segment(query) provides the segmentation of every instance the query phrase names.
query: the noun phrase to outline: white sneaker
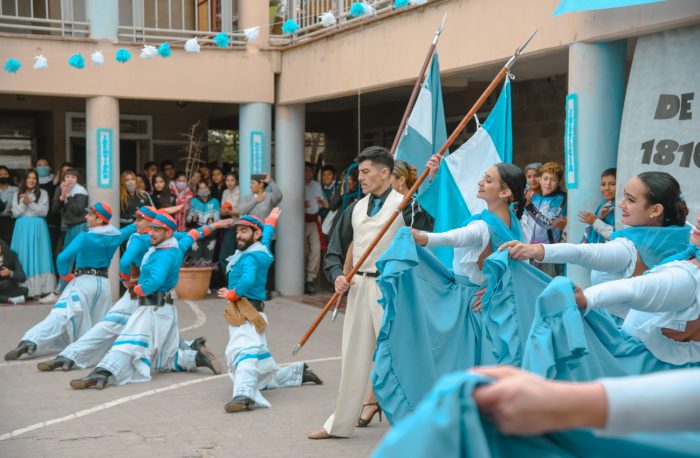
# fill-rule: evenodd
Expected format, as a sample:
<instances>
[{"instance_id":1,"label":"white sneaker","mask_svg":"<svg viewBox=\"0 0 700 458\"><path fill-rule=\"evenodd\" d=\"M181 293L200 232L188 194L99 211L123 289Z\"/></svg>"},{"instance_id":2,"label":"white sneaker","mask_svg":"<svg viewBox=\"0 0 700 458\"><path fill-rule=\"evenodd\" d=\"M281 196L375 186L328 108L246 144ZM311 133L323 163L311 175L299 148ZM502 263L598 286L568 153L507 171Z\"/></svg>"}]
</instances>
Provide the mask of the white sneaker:
<instances>
[{"instance_id":1,"label":"white sneaker","mask_svg":"<svg viewBox=\"0 0 700 458\"><path fill-rule=\"evenodd\" d=\"M49 294L40 299L39 300L38 302L42 304L49 304L54 303L58 300L58 296L52 292L52 293Z\"/></svg>"},{"instance_id":2,"label":"white sneaker","mask_svg":"<svg viewBox=\"0 0 700 458\"><path fill-rule=\"evenodd\" d=\"M21 304L25 302L25 297L24 295L20 295L20 296L11 297L9 298L9 302L16 305Z\"/></svg>"}]
</instances>

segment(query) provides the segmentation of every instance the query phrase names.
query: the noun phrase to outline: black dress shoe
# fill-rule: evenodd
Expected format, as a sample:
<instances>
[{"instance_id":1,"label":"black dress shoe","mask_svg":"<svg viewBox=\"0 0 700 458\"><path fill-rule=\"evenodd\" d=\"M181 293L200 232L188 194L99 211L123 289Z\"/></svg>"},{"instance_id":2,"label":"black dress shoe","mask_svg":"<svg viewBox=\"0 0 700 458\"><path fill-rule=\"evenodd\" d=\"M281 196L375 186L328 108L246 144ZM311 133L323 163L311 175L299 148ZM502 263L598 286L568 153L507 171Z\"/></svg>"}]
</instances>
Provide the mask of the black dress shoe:
<instances>
[{"instance_id":1,"label":"black dress shoe","mask_svg":"<svg viewBox=\"0 0 700 458\"><path fill-rule=\"evenodd\" d=\"M323 381L310 369L306 363L304 363L304 367L302 377L302 384L309 382L319 385L323 384Z\"/></svg>"},{"instance_id":2,"label":"black dress shoe","mask_svg":"<svg viewBox=\"0 0 700 458\"><path fill-rule=\"evenodd\" d=\"M211 351L206 346L202 345L197 349L197 353L195 361L197 367L206 367L210 369L215 374L221 374L221 365L219 361Z\"/></svg>"},{"instance_id":3,"label":"black dress shoe","mask_svg":"<svg viewBox=\"0 0 700 458\"><path fill-rule=\"evenodd\" d=\"M228 413L233 413L240 412L246 410L254 410L256 405L253 400L245 396L241 395L237 395L230 400L225 406L225 411Z\"/></svg>"},{"instance_id":4,"label":"black dress shoe","mask_svg":"<svg viewBox=\"0 0 700 458\"><path fill-rule=\"evenodd\" d=\"M304 290L305 294L314 294L316 291L316 287L314 283L314 282L307 281L305 284Z\"/></svg>"},{"instance_id":5,"label":"black dress shoe","mask_svg":"<svg viewBox=\"0 0 700 458\"><path fill-rule=\"evenodd\" d=\"M36 350L36 344L30 341L23 340L18 344L16 348L5 354L4 359L7 361L13 361L19 359L22 355L26 353L30 355Z\"/></svg>"},{"instance_id":6,"label":"black dress shoe","mask_svg":"<svg viewBox=\"0 0 700 458\"><path fill-rule=\"evenodd\" d=\"M86 389L94 386L96 389L101 390L108 384L108 380L112 373L102 368L96 368L86 377L75 379L70 382L70 386L74 389Z\"/></svg>"},{"instance_id":7,"label":"black dress shoe","mask_svg":"<svg viewBox=\"0 0 700 458\"><path fill-rule=\"evenodd\" d=\"M56 369L60 368L64 371L68 371L72 369L75 364L73 360L59 355L55 358L51 360L42 362L37 364L37 368L41 371L53 371Z\"/></svg>"}]
</instances>

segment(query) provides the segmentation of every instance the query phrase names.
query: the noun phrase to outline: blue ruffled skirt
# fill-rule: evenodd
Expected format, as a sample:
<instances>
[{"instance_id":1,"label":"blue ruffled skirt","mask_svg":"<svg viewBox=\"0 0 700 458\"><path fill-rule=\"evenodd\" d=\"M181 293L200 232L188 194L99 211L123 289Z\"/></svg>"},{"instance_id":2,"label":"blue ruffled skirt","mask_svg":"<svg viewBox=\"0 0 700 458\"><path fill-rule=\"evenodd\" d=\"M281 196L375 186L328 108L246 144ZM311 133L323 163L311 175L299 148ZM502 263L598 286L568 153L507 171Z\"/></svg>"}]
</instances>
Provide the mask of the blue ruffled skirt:
<instances>
[{"instance_id":1,"label":"blue ruffled skirt","mask_svg":"<svg viewBox=\"0 0 700 458\"><path fill-rule=\"evenodd\" d=\"M11 249L17 253L19 261L28 279L22 285L28 288L30 297L45 295L53 291L56 282L53 260L53 255L47 223L44 217L36 216L20 216L16 221L11 244Z\"/></svg>"}]
</instances>

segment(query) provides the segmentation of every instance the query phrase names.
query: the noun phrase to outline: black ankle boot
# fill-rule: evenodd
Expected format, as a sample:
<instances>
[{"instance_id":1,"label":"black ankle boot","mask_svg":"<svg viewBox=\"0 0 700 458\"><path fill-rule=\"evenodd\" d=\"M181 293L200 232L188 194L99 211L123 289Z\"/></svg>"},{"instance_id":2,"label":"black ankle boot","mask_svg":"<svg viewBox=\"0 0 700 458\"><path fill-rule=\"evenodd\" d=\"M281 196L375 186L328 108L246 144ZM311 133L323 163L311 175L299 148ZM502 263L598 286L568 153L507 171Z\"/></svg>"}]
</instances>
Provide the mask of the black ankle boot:
<instances>
[{"instance_id":1,"label":"black ankle boot","mask_svg":"<svg viewBox=\"0 0 700 458\"><path fill-rule=\"evenodd\" d=\"M19 359L22 355L26 353L30 355L36 350L36 344L30 341L23 340L18 344L16 348L5 354L4 359L7 361L11 361Z\"/></svg>"},{"instance_id":2,"label":"black ankle boot","mask_svg":"<svg viewBox=\"0 0 700 458\"><path fill-rule=\"evenodd\" d=\"M198 352L201 348L206 346L206 338L204 337L199 337L195 339L194 339L190 345L190 348Z\"/></svg>"},{"instance_id":3,"label":"black ankle boot","mask_svg":"<svg viewBox=\"0 0 700 458\"><path fill-rule=\"evenodd\" d=\"M253 400L245 396L241 395L237 395L230 400L225 406L225 412L231 413L240 412L246 410L253 410L256 406Z\"/></svg>"},{"instance_id":4,"label":"black ankle boot","mask_svg":"<svg viewBox=\"0 0 700 458\"><path fill-rule=\"evenodd\" d=\"M319 385L323 384L323 381L310 369L306 363L304 363L304 367L302 377L302 384L309 382Z\"/></svg>"},{"instance_id":5,"label":"black ankle boot","mask_svg":"<svg viewBox=\"0 0 700 458\"><path fill-rule=\"evenodd\" d=\"M86 389L94 386L96 389L101 390L108 384L109 378L112 374L112 373L105 369L99 367L94 370L86 377L75 379L70 382L70 386L74 389Z\"/></svg>"},{"instance_id":6,"label":"black ankle boot","mask_svg":"<svg viewBox=\"0 0 700 458\"><path fill-rule=\"evenodd\" d=\"M55 358L51 360L43 362L37 364L37 368L41 371L53 371L56 369L60 368L64 371L68 371L72 369L75 364L73 360L59 355Z\"/></svg>"},{"instance_id":7,"label":"black ankle boot","mask_svg":"<svg viewBox=\"0 0 700 458\"><path fill-rule=\"evenodd\" d=\"M195 362L197 367L206 367L210 369L215 374L221 374L221 365L219 361L211 351L206 346L202 345L196 349L197 353L195 358Z\"/></svg>"}]
</instances>

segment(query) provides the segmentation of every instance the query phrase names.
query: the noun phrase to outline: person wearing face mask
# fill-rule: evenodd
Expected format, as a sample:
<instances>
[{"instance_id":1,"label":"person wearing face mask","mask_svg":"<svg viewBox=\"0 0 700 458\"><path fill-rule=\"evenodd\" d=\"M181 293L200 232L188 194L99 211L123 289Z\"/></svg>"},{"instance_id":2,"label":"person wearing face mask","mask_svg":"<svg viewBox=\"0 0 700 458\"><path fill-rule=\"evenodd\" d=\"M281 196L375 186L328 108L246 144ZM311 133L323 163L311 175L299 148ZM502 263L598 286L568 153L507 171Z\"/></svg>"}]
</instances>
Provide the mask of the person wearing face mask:
<instances>
[{"instance_id":1,"label":"person wearing face mask","mask_svg":"<svg viewBox=\"0 0 700 458\"><path fill-rule=\"evenodd\" d=\"M121 173L120 182L120 205L121 209L120 218L120 227L124 227L134 222L137 210L143 206L153 206L153 203L149 195L144 191L138 189L136 173L127 170Z\"/></svg>"},{"instance_id":2,"label":"person wearing face mask","mask_svg":"<svg viewBox=\"0 0 700 458\"><path fill-rule=\"evenodd\" d=\"M48 160L42 158L35 161L35 169L39 178L39 184L41 188L46 191L49 197L50 203L52 202L59 184L59 177L52 173ZM57 213L50 210L46 216L46 220L50 234L51 246L55 249L57 245L60 234L60 214Z\"/></svg>"},{"instance_id":3,"label":"person wearing face mask","mask_svg":"<svg viewBox=\"0 0 700 458\"><path fill-rule=\"evenodd\" d=\"M49 200L48 193L39 187L38 175L36 171L30 170L26 175L21 187L13 199L13 206L12 211L16 221L11 247L17 254L27 276L26 281L22 284L28 288L28 296L32 298L44 296L52 292L55 286L55 274L49 233L45 217L49 209Z\"/></svg>"},{"instance_id":4,"label":"person wearing face mask","mask_svg":"<svg viewBox=\"0 0 700 458\"><path fill-rule=\"evenodd\" d=\"M51 207L52 213L60 215L61 223L61 234L56 247L56 254L60 252L62 247L67 247L81 233L87 229L86 218L88 203L88 194L86 189L78 183L79 176L77 170L70 168L70 164L63 164L62 169L62 178L60 186L56 189ZM56 290L40 299L39 303L48 304L55 302L67 284L64 280L59 279Z\"/></svg>"},{"instance_id":5,"label":"person wearing face mask","mask_svg":"<svg viewBox=\"0 0 700 458\"><path fill-rule=\"evenodd\" d=\"M581 243L603 243L609 240L614 231L615 217L614 211L615 203L616 169L611 168L604 171L601 176L601 190L604 200L598 207L594 213L583 211L579 212L579 220L589 225L586 229Z\"/></svg>"},{"instance_id":6,"label":"person wearing face mask","mask_svg":"<svg viewBox=\"0 0 700 458\"><path fill-rule=\"evenodd\" d=\"M12 206L13 198L18 188L11 184L11 174L9 168L3 165L0 165L0 236L5 242L10 243L11 241L15 222L12 216Z\"/></svg>"},{"instance_id":7,"label":"person wearing face mask","mask_svg":"<svg viewBox=\"0 0 700 458\"><path fill-rule=\"evenodd\" d=\"M190 202L190 209L187 216L187 222L194 227L199 227L220 220L220 205L219 201L211 196L211 185L206 181L200 181L197 194ZM203 238L199 239L193 244L189 254L191 260L209 262L213 261L217 243L217 238L213 233Z\"/></svg>"},{"instance_id":8,"label":"person wearing face mask","mask_svg":"<svg viewBox=\"0 0 700 458\"><path fill-rule=\"evenodd\" d=\"M171 190L176 198L176 205L181 205L183 209L172 215L178 224L178 231L184 231L187 226L186 218L189 212L191 200L194 194L188 183L186 175L184 172L180 171L176 173L175 180L171 182Z\"/></svg>"}]
</instances>

